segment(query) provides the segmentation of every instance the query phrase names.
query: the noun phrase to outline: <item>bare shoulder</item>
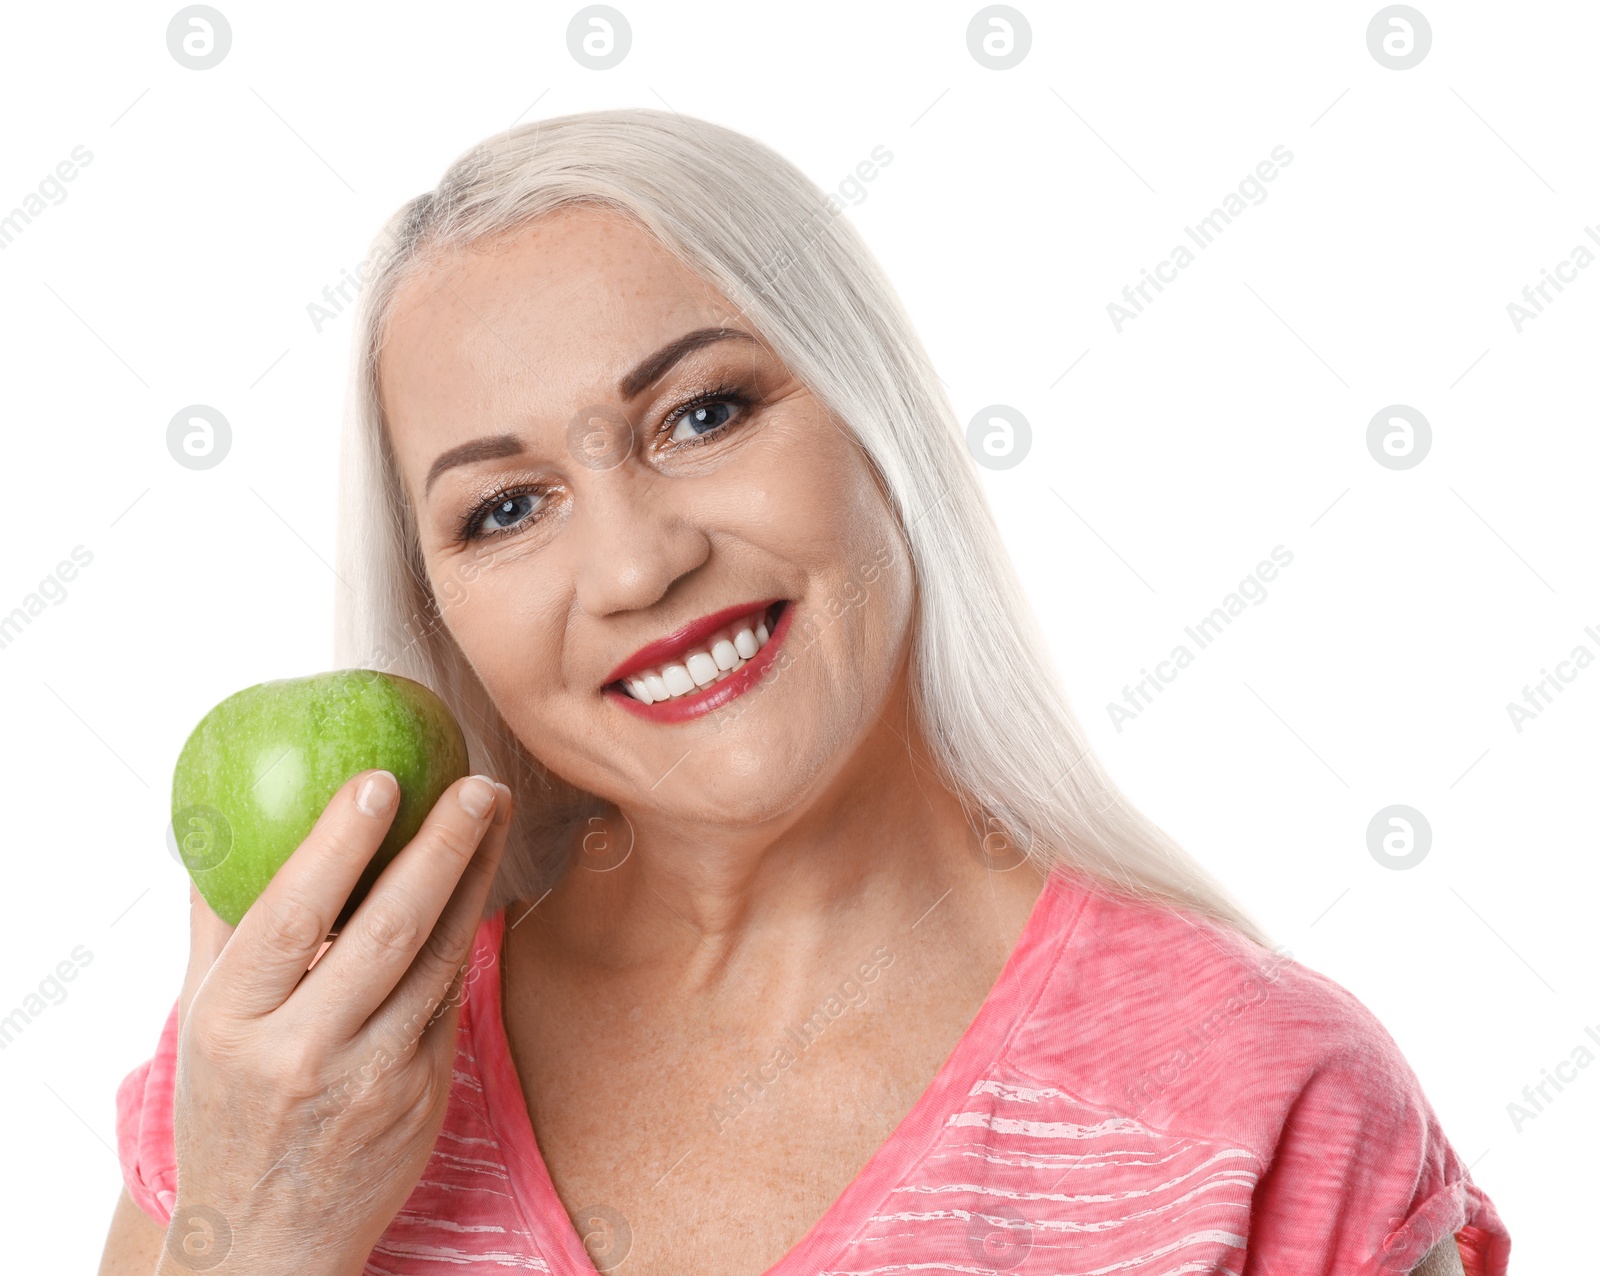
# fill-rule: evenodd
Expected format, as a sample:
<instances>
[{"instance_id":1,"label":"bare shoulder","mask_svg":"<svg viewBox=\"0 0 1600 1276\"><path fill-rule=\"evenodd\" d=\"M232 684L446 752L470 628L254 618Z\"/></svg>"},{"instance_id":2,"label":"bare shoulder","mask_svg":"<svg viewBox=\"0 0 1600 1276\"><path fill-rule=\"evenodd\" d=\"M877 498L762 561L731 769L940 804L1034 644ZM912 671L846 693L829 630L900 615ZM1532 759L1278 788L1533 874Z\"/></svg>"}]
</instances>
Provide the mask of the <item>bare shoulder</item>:
<instances>
[{"instance_id":1,"label":"bare shoulder","mask_svg":"<svg viewBox=\"0 0 1600 1276\"><path fill-rule=\"evenodd\" d=\"M137 1206L124 1186L117 1201L99 1268L99 1276L150 1276L156 1270L165 1238L165 1231Z\"/></svg>"},{"instance_id":2,"label":"bare shoulder","mask_svg":"<svg viewBox=\"0 0 1600 1276\"><path fill-rule=\"evenodd\" d=\"M1457 1245L1452 1235L1447 1235L1427 1254L1419 1265L1412 1270L1411 1276L1464 1276L1464 1269Z\"/></svg>"}]
</instances>

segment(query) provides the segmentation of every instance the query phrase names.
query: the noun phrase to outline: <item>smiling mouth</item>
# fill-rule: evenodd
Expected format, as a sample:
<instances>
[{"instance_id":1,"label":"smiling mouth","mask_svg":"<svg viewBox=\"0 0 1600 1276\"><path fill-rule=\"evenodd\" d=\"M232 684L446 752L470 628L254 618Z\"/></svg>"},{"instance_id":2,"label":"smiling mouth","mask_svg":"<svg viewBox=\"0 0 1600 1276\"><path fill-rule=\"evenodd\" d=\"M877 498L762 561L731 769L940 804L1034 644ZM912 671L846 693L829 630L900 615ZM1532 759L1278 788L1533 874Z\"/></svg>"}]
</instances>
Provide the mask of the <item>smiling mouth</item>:
<instances>
[{"instance_id":1,"label":"smiling mouth","mask_svg":"<svg viewBox=\"0 0 1600 1276\"><path fill-rule=\"evenodd\" d=\"M769 643L788 602L781 599L765 609L736 619L707 637L688 646L668 660L652 668L639 670L606 685L605 690L613 690L645 706L688 698L735 675Z\"/></svg>"}]
</instances>

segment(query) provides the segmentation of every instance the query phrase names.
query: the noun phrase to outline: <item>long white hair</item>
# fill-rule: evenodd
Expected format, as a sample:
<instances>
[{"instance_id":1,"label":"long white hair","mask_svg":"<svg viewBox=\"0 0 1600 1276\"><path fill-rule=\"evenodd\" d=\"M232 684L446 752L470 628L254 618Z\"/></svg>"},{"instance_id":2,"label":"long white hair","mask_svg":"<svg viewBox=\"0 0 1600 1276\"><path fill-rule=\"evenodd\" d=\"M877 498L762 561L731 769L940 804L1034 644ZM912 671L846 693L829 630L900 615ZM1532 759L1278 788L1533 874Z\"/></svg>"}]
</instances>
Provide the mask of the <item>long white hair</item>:
<instances>
[{"instance_id":1,"label":"long white hair","mask_svg":"<svg viewBox=\"0 0 1600 1276\"><path fill-rule=\"evenodd\" d=\"M476 767L512 785L518 812L489 907L539 895L561 875L576 826L610 807L549 773L515 738L446 628L441 601L433 597L381 412L376 373L393 298L415 269L565 205L592 203L630 215L731 302L809 390L853 433L886 492L913 564L917 589L910 671L913 710L946 782L965 804L993 864L1026 853L1040 870L1067 864L1109 892L1195 911L1272 947L1264 931L1202 866L1123 797L1089 747L1056 677L1044 638L996 529L951 404L889 281L837 204L787 160L753 138L705 121L655 109L586 112L527 124L487 139L454 162L436 188L401 206L376 238L363 270L341 462L338 556L335 655L341 665L384 669L425 682L456 711Z\"/></svg>"}]
</instances>

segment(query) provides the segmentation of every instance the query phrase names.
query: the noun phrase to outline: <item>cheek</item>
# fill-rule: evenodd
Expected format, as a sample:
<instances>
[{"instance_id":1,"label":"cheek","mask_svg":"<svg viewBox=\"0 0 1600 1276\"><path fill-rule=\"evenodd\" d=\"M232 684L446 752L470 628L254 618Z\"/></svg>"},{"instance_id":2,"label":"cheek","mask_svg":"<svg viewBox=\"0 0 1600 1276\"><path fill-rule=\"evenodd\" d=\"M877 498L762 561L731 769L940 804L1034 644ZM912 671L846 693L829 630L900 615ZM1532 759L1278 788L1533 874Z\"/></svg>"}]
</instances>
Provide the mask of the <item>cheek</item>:
<instances>
[{"instance_id":1,"label":"cheek","mask_svg":"<svg viewBox=\"0 0 1600 1276\"><path fill-rule=\"evenodd\" d=\"M911 638L914 616L914 592L909 560L887 526L879 532L876 539L861 545L852 561L856 568L839 594L845 601L845 618L856 617L863 656L877 678L885 681L892 677ZM872 554L888 559L887 566ZM866 557L866 568L857 560Z\"/></svg>"},{"instance_id":2,"label":"cheek","mask_svg":"<svg viewBox=\"0 0 1600 1276\"><path fill-rule=\"evenodd\" d=\"M808 574L826 574L842 580L856 563L895 538L892 519L865 457L844 429L816 411L808 411L770 430L736 477L736 484L726 495L731 513L735 507L754 539L808 569Z\"/></svg>"},{"instance_id":3,"label":"cheek","mask_svg":"<svg viewBox=\"0 0 1600 1276\"><path fill-rule=\"evenodd\" d=\"M446 629L496 702L514 703L546 695L559 683L564 613L559 601L533 570L532 560L504 551L466 560L429 574Z\"/></svg>"},{"instance_id":4,"label":"cheek","mask_svg":"<svg viewBox=\"0 0 1600 1276\"><path fill-rule=\"evenodd\" d=\"M874 491L871 496L877 516L856 518L836 542L827 546L828 560L811 579L806 599L793 620L788 654L797 664L805 661L809 652L820 655L829 672L816 683L817 696L832 702L834 715L843 707L854 706L856 713L871 717L887 692L911 638L915 595L910 561L890 514L879 505Z\"/></svg>"},{"instance_id":5,"label":"cheek","mask_svg":"<svg viewBox=\"0 0 1600 1276\"><path fill-rule=\"evenodd\" d=\"M759 506L748 511L767 521L760 538L771 550L803 570L807 594L792 623L791 659L814 646L827 652L836 672L865 694L882 681L907 638L914 599L911 564L895 520L863 454L844 431L825 417L809 420L783 432L782 445L766 450L760 482L743 490L760 493Z\"/></svg>"}]
</instances>

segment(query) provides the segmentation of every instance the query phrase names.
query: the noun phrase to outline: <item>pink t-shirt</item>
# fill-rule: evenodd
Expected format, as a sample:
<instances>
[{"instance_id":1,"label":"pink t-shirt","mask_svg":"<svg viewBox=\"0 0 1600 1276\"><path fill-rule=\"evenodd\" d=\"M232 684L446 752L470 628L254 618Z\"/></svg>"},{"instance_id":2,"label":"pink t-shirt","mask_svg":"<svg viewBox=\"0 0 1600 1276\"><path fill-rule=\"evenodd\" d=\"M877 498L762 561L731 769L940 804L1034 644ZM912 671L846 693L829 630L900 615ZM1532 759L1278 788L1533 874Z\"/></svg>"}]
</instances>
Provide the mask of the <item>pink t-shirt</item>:
<instances>
[{"instance_id":1,"label":"pink t-shirt","mask_svg":"<svg viewBox=\"0 0 1600 1276\"><path fill-rule=\"evenodd\" d=\"M1511 1244L1506 1228L1445 1137L1417 1079L1388 1033L1354 996L1329 979L1203 918L1108 897L1069 870L1054 870L1000 976L957 1046L909 1113L819 1221L765 1276L929 1272L1150 1276L1187 1272L1266 1276L1389 1276L1410 1271L1441 1237L1455 1233L1468 1276L1505 1276ZM626 1257L626 1220L587 1219L588 1251L551 1186L503 1033L498 967L504 912L481 923L459 1023L453 1090L431 1161L367 1262L370 1275L609 1272ZM132 1200L165 1228L176 1187L172 1127L176 1005L152 1057L124 1079L117 1094L117 1139Z\"/></svg>"}]
</instances>

